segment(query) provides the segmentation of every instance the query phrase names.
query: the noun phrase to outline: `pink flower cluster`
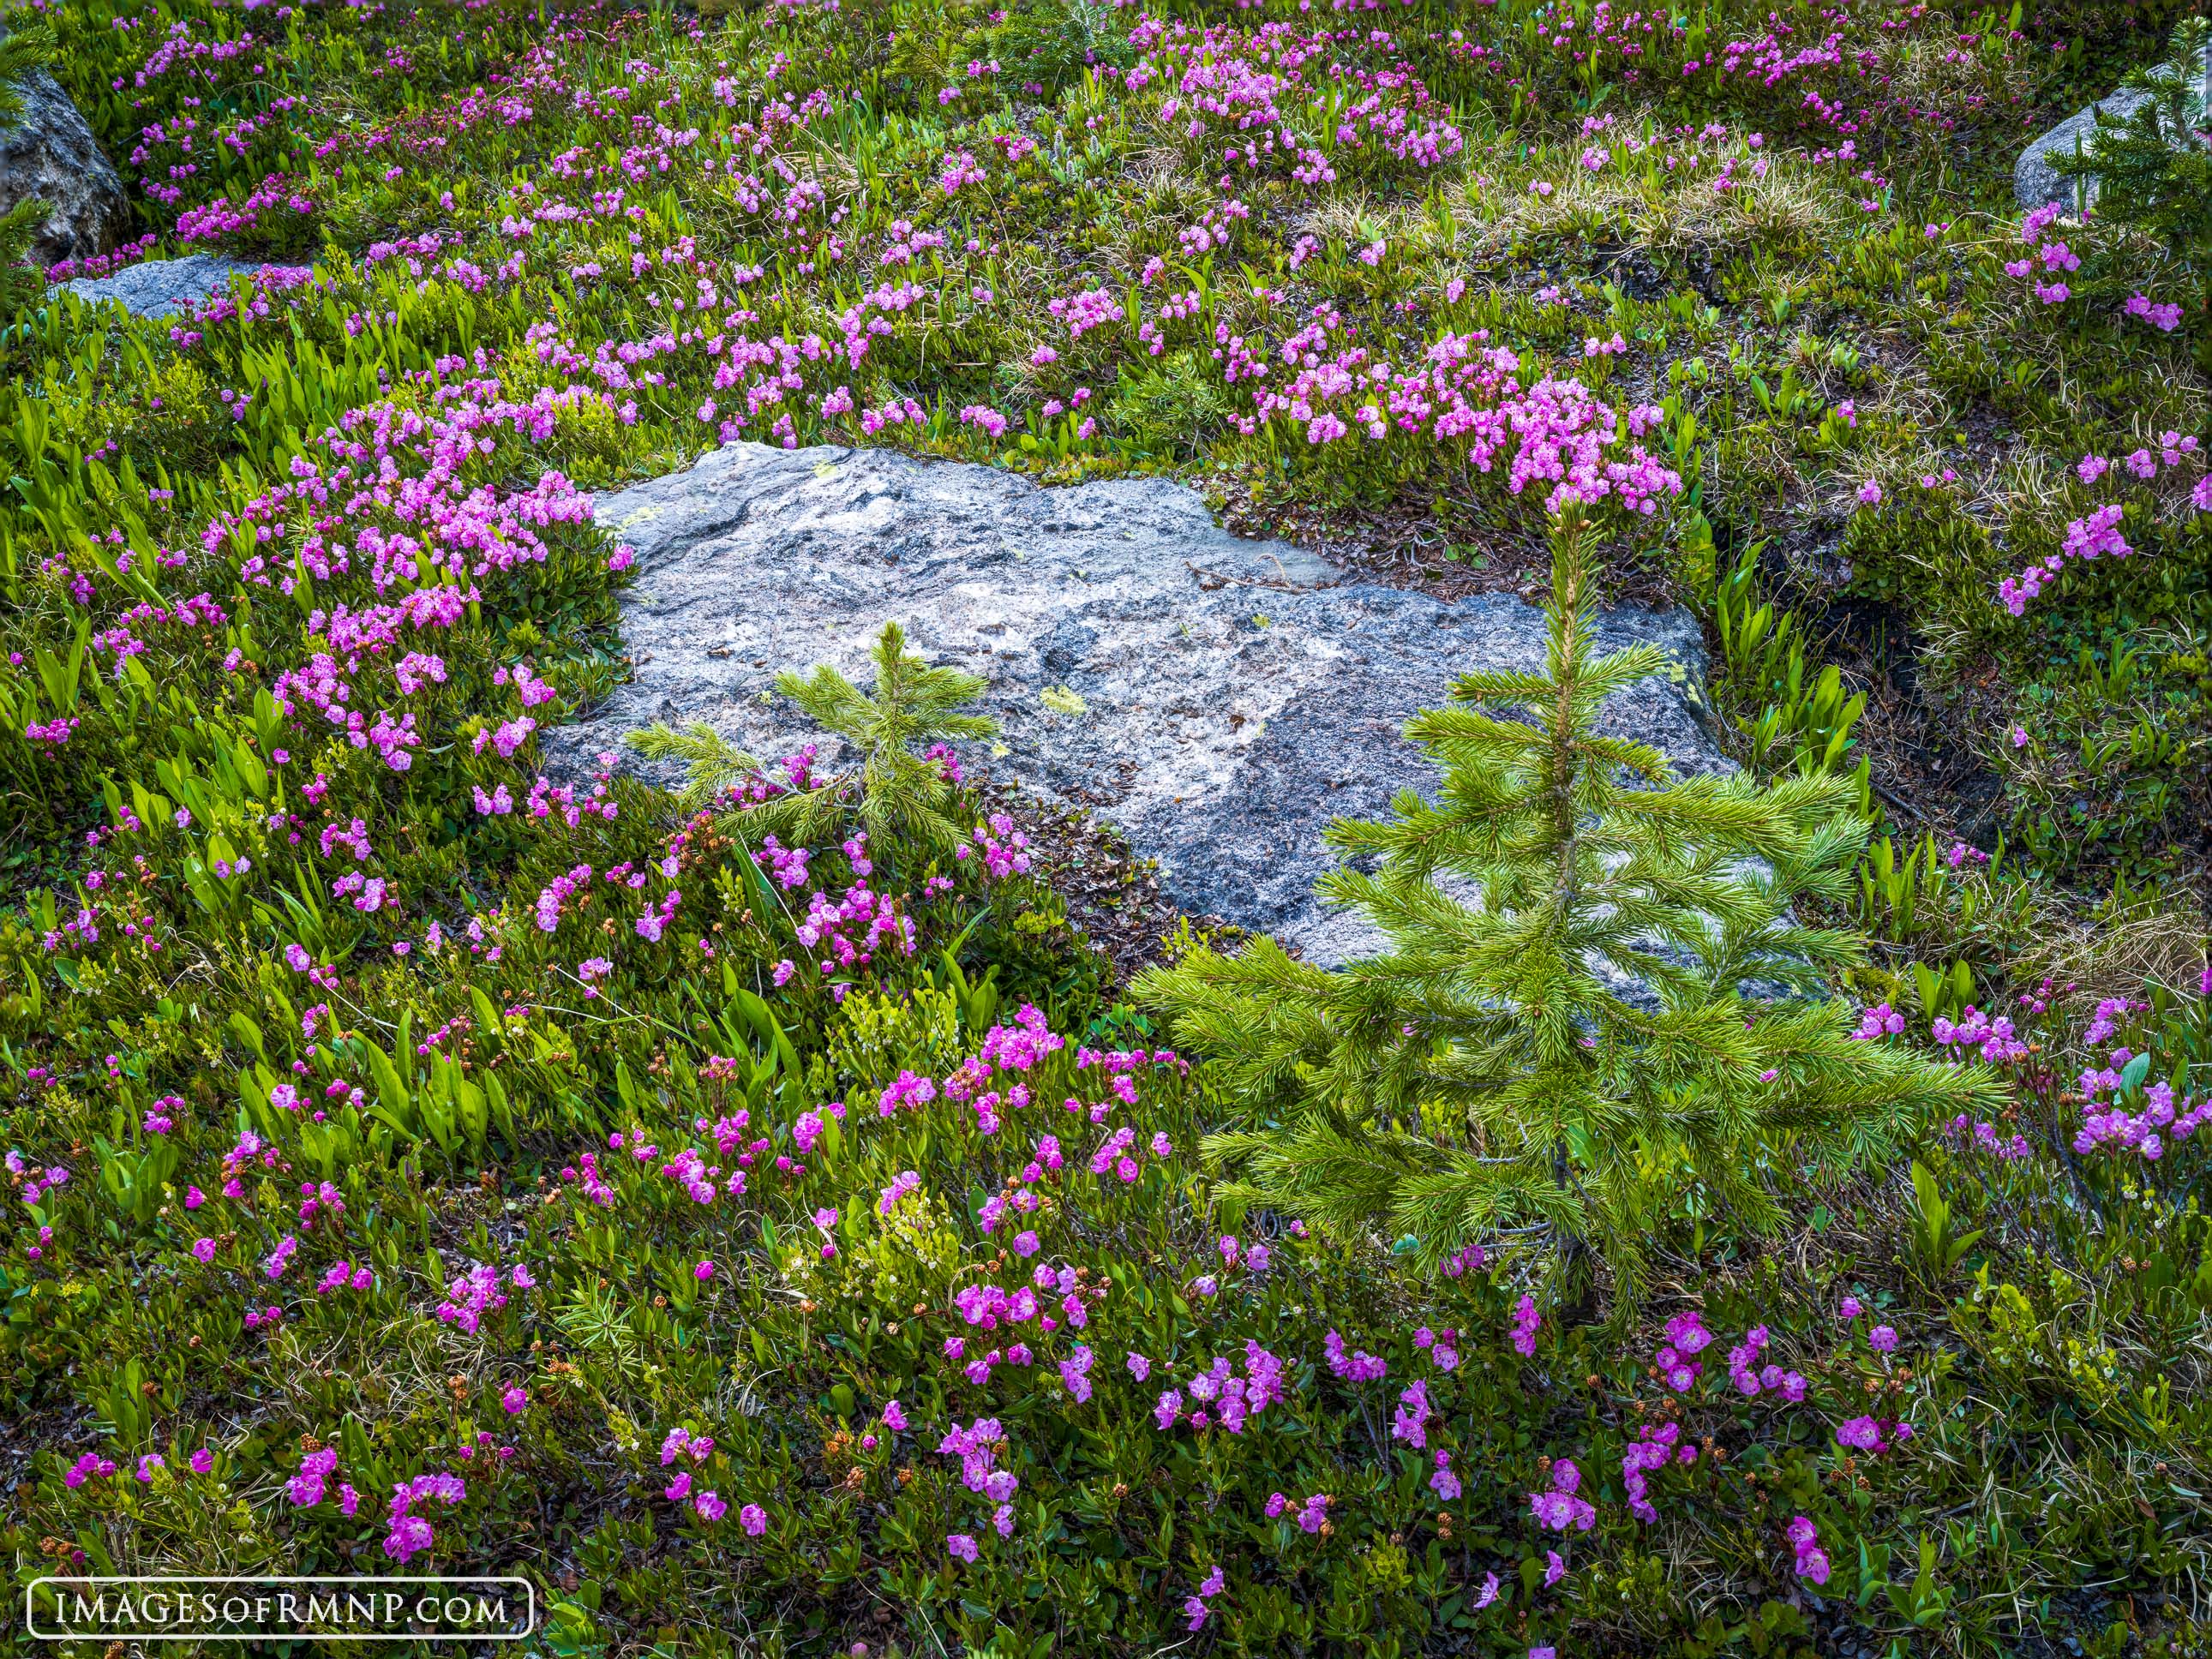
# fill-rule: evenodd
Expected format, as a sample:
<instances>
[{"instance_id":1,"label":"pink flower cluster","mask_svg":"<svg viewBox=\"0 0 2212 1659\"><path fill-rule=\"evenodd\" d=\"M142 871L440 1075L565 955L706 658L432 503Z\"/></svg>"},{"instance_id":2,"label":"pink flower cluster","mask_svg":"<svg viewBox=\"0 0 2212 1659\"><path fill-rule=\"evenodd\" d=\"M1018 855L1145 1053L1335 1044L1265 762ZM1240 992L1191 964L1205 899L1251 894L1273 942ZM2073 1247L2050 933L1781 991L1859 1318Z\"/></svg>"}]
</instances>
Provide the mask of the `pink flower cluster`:
<instances>
[{"instance_id":1,"label":"pink flower cluster","mask_svg":"<svg viewBox=\"0 0 2212 1659\"><path fill-rule=\"evenodd\" d=\"M1348 1352L1342 1338L1335 1329L1332 1328L1326 1333L1323 1345L1326 1361L1333 1376L1354 1383L1380 1380L1387 1375L1388 1367L1386 1360L1361 1350Z\"/></svg>"},{"instance_id":2,"label":"pink flower cluster","mask_svg":"<svg viewBox=\"0 0 2212 1659\"><path fill-rule=\"evenodd\" d=\"M450 1507L463 1502L467 1495L464 1481L450 1474L421 1474L412 1480L396 1484L389 1508L390 1528L382 1547L386 1556L403 1565L416 1554L429 1549L434 1542L434 1532L428 1521L411 1513L414 1504L434 1498Z\"/></svg>"},{"instance_id":3,"label":"pink flower cluster","mask_svg":"<svg viewBox=\"0 0 2212 1659\"><path fill-rule=\"evenodd\" d=\"M2125 315L2144 319L2161 332L2171 332L2179 325L2184 312L2179 304L2154 302L2141 291L2131 294L2124 308Z\"/></svg>"},{"instance_id":4,"label":"pink flower cluster","mask_svg":"<svg viewBox=\"0 0 2212 1659\"><path fill-rule=\"evenodd\" d=\"M1217 1564L1200 1582L1194 1595L1186 1598L1182 1609L1187 1620L1186 1630L1194 1632L1203 1627L1209 1616L1208 1601L1222 1593L1225 1582L1222 1568Z\"/></svg>"},{"instance_id":5,"label":"pink flower cluster","mask_svg":"<svg viewBox=\"0 0 2212 1659\"><path fill-rule=\"evenodd\" d=\"M445 1298L435 1311L440 1321L453 1325L465 1334L476 1335L485 1316L505 1307L508 1301L495 1268L477 1262L450 1282ZM518 1291L535 1288L536 1281L525 1267L518 1263L513 1269L507 1285Z\"/></svg>"},{"instance_id":6,"label":"pink flower cluster","mask_svg":"<svg viewBox=\"0 0 2212 1659\"><path fill-rule=\"evenodd\" d=\"M2000 581L1997 599L2008 613L2019 617L2069 561L2088 561L2105 556L2126 557L2134 550L2121 532L2126 503L2112 501L2069 523L2060 550ZM2158 453L2142 447L2123 459L2125 471L2141 482L2151 482L2162 468L2170 471L2200 453L2198 440L2174 430L2160 434ZM2085 483L2093 483L2112 471L2113 463L2104 456L2085 455L2075 469ZM2197 512L2212 511L2212 473L2199 478L2190 499Z\"/></svg>"},{"instance_id":7,"label":"pink flower cluster","mask_svg":"<svg viewBox=\"0 0 2212 1659\"><path fill-rule=\"evenodd\" d=\"M679 1426L671 1430L665 1437L659 1454L659 1462L663 1468L672 1467L679 1457L688 1458L696 1464L703 1462L713 1452L714 1443L711 1437L694 1434L687 1429Z\"/></svg>"},{"instance_id":8,"label":"pink flower cluster","mask_svg":"<svg viewBox=\"0 0 2212 1659\"><path fill-rule=\"evenodd\" d=\"M1013 819L1003 812L992 814L987 824L977 824L972 833L972 841L981 854L989 876L1000 879L1028 872L1031 866L1028 838L1016 829ZM954 857L964 860L970 856L970 848L963 844L954 848Z\"/></svg>"},{"instance_id":9,"label":"pink flower cluster","mask_svg":"<svg viewBox=\"0 0 2212 1659\"><path fill-rule=\"evenodd\" d=\"M1990 1017L1978 1007L1969 1004L1959 1022L1940 1016L1932 1022L1931 1035L1939 1046L1970 1048L1978 1053L1981 1059L1990 1063L2004 1063L2027 1058L2031 1049L2017 1035L2012 1019L2007 1016Z\"/></svg>"},{"instance_id":10,"label":"pink flower cluster","mask_svg":"<svg viewBox=\"0 0 2212 1659\"><path fill-rule=\"evenodd\" d=\"M1656 1352L1655 1360L1665 1385L1676 1393L1686 1393L1696 1382L1703 1369L1702 1363L1694 1358L1714 1341L1712 1334L1705 1328L1700 1315L1695 1310L1680 1312L1669 1318L1664 1328L1664 1340Z\"/></svg>"},{"instance_id":11,"label":"pink flower cluster","mask_svg":"<svg viewBox=\"0 0 2212 1659\"><path fill-rule=\"evenodd\" d=\"M2212 1096L2201 1100L2177 1099L2171 1081L2161 1079L2142 1086L2138 1109L2131 1111L2124 1103L2122 1073L2132 1055L2125 1048L2115 1051L2108 1066L2085 1070L2078 1081L2083 1101L2082 1124L2071 1142L2075 1151L2084 1155L2101 1149L2115 1153L2131 1152L2146 1164L2156 1164L2164 1157L2168 1143L2188 1139L2212 1117Z\"/></svg>"},{"instance_id":12,"label":"pink flower cluster","mask_svg":"<svg viewBox=\"0 0 2212 1659\"><path fill-rule=\"evenodd\" d=\"M1448 1503L1456 1501L1462 1494L1463 1488L1460 1479L1451 1468L1451 1452L1440 1449L1434 1455L1434 1467L1428 1483L1442 1501Z\"/></svg>"},{"instance_id":13,"label":"pink flower cluster","mask_svg":"<svg viewBox=\"0 0 2212 1659\"><path fill-rule=\"evenodd\" d=\"M1426 1424L1432 1413L1425 1382L1417 1379L1402 1392L1394 1414L1392 1438L1404 1441L1418 1449L1426 1449Z\"/></svg>"},{"instance_id":14,"label":"pink flower cluster","mask_svg":"<svg viewBox=\"0 0 2212 1659\"><path fill-rule=\"evenodd\" d=\"M914 921L899 910L897 901L891 895L872 892L863 878L849 886L842 898L834 899L818 889L811 894L808 913L797 929L797 940L813 957L822 976L827 977L841 967L849 970L870 963L878 951L887 948L908 957L915 952L916 934Z\"/></svg>"},{"instance_id":15,"label":"pink flower cluster","mask_svg":"<svg viewBox=\"0 0 2212 1659\"><path fill-rule=\"evenodd\" d=\"M2017 280L2032 280L2034 295L2043 305L2059 305L2071 297L2068 283L2056 278L2056 273L2078 271L2081 261L2063 240L2045 242L2044 234L2062 215L2057 204L2046 204L2030 212L2022 220L2020 236L2030 249L2030 256L2006 264L2006 273ZM2044 274L2051 275L2054 280L2041 280Z\"/></svg>"},{"instance_id":16,"label":"pink flower cluster","mask_svg":"<svg viewBox=\"0 0 2212 1659\"><path fill-rule=\"evenodd\" d=\"M264 213L282 207L296 215L306 216L315 212L315 203L289 186L283 174L272 174L235 206L225 197L203 206L188 209L179 217L173 234L179 243L212 241L258 226Z\"/></svg>"},{"instance_id":17,"label":"pink flower cluster","mask_svg":"<svg viewBox=\"0 0 2212 1659\"><path fill-rule=\"evenodd\" d=\"M1247 1422L1283 1396L1284 1366L1279 1358L1253 1340L1246 1340L1243 1376L1235 1376L1230 1359L1216 1356L1207 1369L1194 1376L1187 1385L1193 1405L1187 1418L1192 1429L1202 1431L1216 1421L1228 1434L1240 1434ZM1164 1392L1155 1407L1155 1423L1164 1430L1181 1415L1182 1395L1172 1388Z\"/></svg>"},{"instance_id":18,"label":"pink flower cluster","mask_svg":"<svg viewBox=\"0 0 2212 1659\"><path fill-rule=\"evenodd\" d=\"M1819 1547L1817 1529L1814 1522L1801 1514L1794 1517L1785 1528L1784 1540L1793 1547L1794 1569L1797 1575L1816 1584L1826 1584L1831 1575L1831 1564L1825 1552Z\"/></svg>"},{"instance_id":19,"label":"pink flower cluster","mask_svg":"<svg viewBox=\"0 0 2212 1659\"><path fill-rule=\"evenodd\" d=\"M1513 1310L1510 1340L1515 1350L1524 1358L1534 1357L1536 1335L1541 1325L1541 1321L1532 1296L1523 1294Z\"/></svg>"},{"instance_id":20,"label":"pink flower cluster","mask_svg":"<svg viewBox=\"0 0 2212 1659\"><path fill-rule=\"evenodd\" d=\"M937 1446L939 1455L960 1458L963 1485L969 1491L982 1496L994 1504L993 1526L1001 1538L1011 1534L1014 1523L1013 1496L1020 1483L1012 1472L996 1466L1009 1444L998 1419L978 1418L964 1430L956 1422ZM955 1547L952 1552L972 1562L975 1559L972 1538L965 1553Z\"/></svg>"},{"instance_id":21,"label":"pink flower cluster","mask_svg":"<svg viewBox=\"0 0 2212 1659\"><path fill-rule=\"evenodd\" d=\"M1316 1492L1306 1498L1294 1518L1300 1529L1310 1534L1318 1533L1326 1522L1328 1510L1334 1500L1332 1495L1323 1492ZM1291 1501L1283 1492L1273 1492L1265 1506L1265 1514L1269 1520L1278 1519L1291 1507Z\"/></svg>"},{"instance_id":22,"label":"pink flower cluster","mask_svg":"<svg viewBox=\"0 0 2212 1659\"><path fill-rule=\"evenodd\" d=\"M2016 1133L2006 1137L1994 1123L1984 1121L1978 1121L1960 1114L1943 1127L1947 1139L1961 1146L1970 1145L2004 1162L2021 1162L2032 1156L2033 1148L2024 1135Z\"/></svg>"},{"instance_id":23,"label":"pink flower cluster","mask_svg":"<svg viewBox=\"0 0 2212 1659\"><path fill-rule=\"evenodd\" d=\"M1899 1420L1885 1421L1868 1414L1848 1419L1835 1431L1836 1442L1847 1448L1878 1455L1904 1444L1912 1437L1911 1425Z\"/></svg>"},{"instance_id":24,"label":"pink flower cluster","mask_svg":"<svg viewBox=\"0 0 2212 1659\"><path fill-rule=\"evenodd\" d=\"M112 1477L117 1472L117 1466L113 1462L88 1451L79 1457L64 1475L64 1486L72 1491L83 1486L88 1479Z\"/></svg>"},{"instance_id":25,"label":"pink flower cluster","mask_svg":"<svg viewBox=\"0 0 2212 1659\"><path fill-rule=\"evenodd\" d=\"M1577 1495L1581 1480L1579 1469L1572 1461L1562 1458L1551 1464L1549 1490L1528 1494L1532 1513L1540 1527L1564 1533L1571 1528L1588 1532L1595 1522L1595 1507Z\"/></svg>"},{"instance_id":26,"label":"pink flower cluster","mask_svg":"<svg viewBox=\"0 0 2212 1659\"><path fill-rule=\"evenodd\" d=\"M1322 357L1345 325L1333 307L1316 306L1308 326L1284 340L1279 353L1297 372L1282 389L1255 388L1255 415L1236 421L1249 434L1279 416L1296 424L1309 447L1329 443L1359 428L1372 442L1383 442L1395 431L1424 448L1449 442L1480 472L1490 473L1500 458L1507 459L1506 490L1516 496L1533 485L1549 485L1545 510L1557 516L1571 505L1595 507L1610 498L1632 516L1650 516L1662 499L1681 495L1684 482L1638 443L1626 441L1660 418L1659 410L1640 407L1625 414L1604 404L1581 380L1544 378L1522 391L1517 356L1507 348L1487 346L1488 331L1443 335L1428 349L1426 368L1408 372L1372 359L1366 348L1343 343ZM1228 380L1264 380L1271 367L1245 340L1224 331L1219 343Z\"/></svg>"},{"instance_id":27,"label":"pink flower cluster","mask_svg":"<svg viewBox=\"0 0 2212 1659\"><path fill-rule=\"evenodd\" d=\"M357 1268L348 1260L340 1260L333 1264L318 1282L316 1287L317 1295L328 1296L347 1287L358 1291L368 1291L374 1285L374 1273L365 1265Z\"/></svg>"},{"instance_id":28,"label":"pink flower cluster","mask_svg":"<svg viewBox=\"0 0 2212 1659\"><path fill-rule=\"evenodd\" d=\"M921 1188L921 1181L918 1172L909 1170L899 1173L879 1194L878 1213L888 1218L906 1197Z\"/></svg>"},{"instance_id":29,"label":"pink flower cluster","mask_svg":"<svg viewBox=\"0 0 2212 1659\"><path fill-rule=\"evenodd\" d=\"M326 1447L305 1455L298 1471L287 1483L286 1496L293 1507L313 1507L323 1502L326 1493L326 1479L336 1470L339 1459L337 1450ZM351 1516L357 1512L359 1495L350 1484L341 1483L339 1510L343 1516Z\"/></svg>"},{"instance_id":30,"label":"pink flower cluster","mask_svg":"<svg viewBox=\"0 0 2212 1659\"><path fill-rule=\"evenodd\" d=\"M1782 1398L1792 1404L1802 1403L1808 1395L1808 1383L1800 1372L1770 1363L1753 1370L1770 1343L1770 1332L1766 1325L1756 1325L1747 1333L1742 1342L1732 1347L1729 1355L1729 1375L1734 1386L1747 1397L1754 1397L1763 1391L1779 1393Z\"/></svg>"},{"instance_id":31,"label":"pink flower cluster","mask_svg":"<svg viewBox=\"0 0 2212 1659\"><path fill-rule=\"evenodd\" d=\"M1905 1018L1886 1001L1863 1011L1859 1026L1849 1035L1853 1041L1870 1041L1902 1033L1906 1028Z\"/></svg>"},{"instance_id":32,"label":"pink flower cluster","mask_svg":"<svg viewBox=\"0 0 2212 1659\"><path fill-rule=\"evenodd\" d=\"M1632 1512L1645 1525L1657 1522L1658 1513L1649 1495L1649 1476L1674 1462L1686 1465L1695 1462L1698 1453L1696 1444L1682 1443L1680 1425L1671 1421L1662 1425L1640 1426L1624 1455L1621 1465L1624 1487Z\"/></svg>"}]
</instances>

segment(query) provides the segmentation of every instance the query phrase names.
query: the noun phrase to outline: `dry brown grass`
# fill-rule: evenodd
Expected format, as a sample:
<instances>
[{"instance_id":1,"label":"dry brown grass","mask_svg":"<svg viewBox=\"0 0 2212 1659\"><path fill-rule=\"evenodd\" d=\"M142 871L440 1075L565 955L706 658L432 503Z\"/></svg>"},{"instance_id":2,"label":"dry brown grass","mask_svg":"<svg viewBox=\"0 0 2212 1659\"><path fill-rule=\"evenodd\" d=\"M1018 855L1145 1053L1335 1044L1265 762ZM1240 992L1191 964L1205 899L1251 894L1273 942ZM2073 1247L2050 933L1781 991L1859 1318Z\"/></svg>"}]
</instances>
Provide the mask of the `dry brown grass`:
<instances>
[{"instance_id":1,"label":"dry brown grass","mask_svg":"<svg viewBox=\"0 0 2212 1659\"><path fill-rule=\"evenodd\" d=\"M1518 243L1581 236L1633 244L1650 252L1675 256L1772 246L1811 246L1840 239L1853 224L1854 200L1827 174L1784 158L1771 162L1765 178L1741 170L1735 188L1716 191L1711 169L1702 167L1654 180L1611 169L1594 175L1570 167L1563 158L1534 168L1515 183L1469 187L1460 221L1478 245L1494 253ZM1528 191L1527 180L1547 178L1555 186L1548 196Z\"/></svg>"},{"instance_id":2,"label":"dry brown grass","mask_svg":"<svg viewBox=\"0 0 2212 1659\"><path fill-rule=\"evenodd\" d=\"M1135 150L1120 176L1118 194L1126 204L1106 228L1102 250L1111 265L1131 277L1153 253L1174 250L1177 233L1215 204L1216 196L1190 168L1181 149L1170 143L1158 142Z\"/></svg>"},{"instance_id":3,"label":"dry brown grass","mask_svg":"<svg viewBox=\"0 0 2212 1659\"><path fill-rule=\"evenodd\" d=\"M1422 217L1414 208L1401 204L1386 205L1376 202L1364 192L1354 191L1331 195L1300 216L1296 224L1299 232L1356 249L1384 240L1395 245L1416 240Z\"/></svg>"},{"instance_id":4,"label":"dry brown grass","mask_svg":"<svg viewBox=\"0 0 2212 1659\"><path fill-rule=\"evenodd\" d=\"M2046 941L2025 953L2015 969L2015 978L2026 983L2049 980L2077 987L2072 997L2086 1006L2109 997L2140 998L2147 986L2159 985L2178 993L2193 994L2206 961L2208 935L2212 935L2205 892L2179 884L2151 891L2086 919L2052 915L2043 930Z\"/></svg>"}]
</instances>

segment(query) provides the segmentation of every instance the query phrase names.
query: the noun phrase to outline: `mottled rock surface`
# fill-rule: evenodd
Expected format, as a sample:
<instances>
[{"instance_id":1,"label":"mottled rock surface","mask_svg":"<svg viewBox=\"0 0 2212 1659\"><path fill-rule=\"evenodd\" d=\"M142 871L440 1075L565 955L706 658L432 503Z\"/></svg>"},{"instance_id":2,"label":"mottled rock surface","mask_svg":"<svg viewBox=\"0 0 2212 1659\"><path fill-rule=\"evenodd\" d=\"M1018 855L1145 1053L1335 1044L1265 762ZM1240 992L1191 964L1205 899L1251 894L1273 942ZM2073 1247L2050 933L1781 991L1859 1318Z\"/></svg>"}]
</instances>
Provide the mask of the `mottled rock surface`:
<instances>
[{"instance_id":1,"label":"mottled rock surface","mask_svg":"<svg viewBox=\"0 0 2212 1659\"><path fill-rule=\"evenodd\" d=\"M20 83L24 106L21 120L0 133L0 213L12 209L27 197L36 197L49 209L45 229L33 244L33 257L46 264L107 252L116 246L129 219L122 181L71 100L47 70L39 69Z\"/></svg>"},{"instance_id":2,"label":"mottled rock surface","mask_svg":"<svg viewBox=\"0 0 2212 1659\"><path fill-rule=\"evenodd\" d=\"M173 259L144 261L102 278L77 278L62 285L88 301L114 301L137 316L160 318L185 311L227 289L234 276L253 274L260 266L209 254L196 254Z\"/></svg>"},{"instance_id":3,"label":"mottled rock surface","mask_svg":"<svg viewBox=\"0 0 2212 1659\"><path fill-rule=\"evenodd\" d=\"M787 452L743 442L708 453L693 467L599 501L599 525L637 550L637 584L626 599L623 630L635 674L592 719L550 735L566 768L651 721L704 719L739 745L772 757L815 736L769 688L775 672L826 661L863 680L866 650L884 620L901 621L917 651L988 678L985 706L1005 726L993 775L1097 810L1161 866L1164 887L1180 906L1270 933L1331 963L1365 945L1364 925L1322 912L1311 885L1331 862L1321 836L1334 817L1378 814L1398 788L1431 787L1437 775L1398 734L1409 714L1442 702L1454 677L1476 665L1541 667L1545 640L1541 612L1509 595L1443 600L1346 578L1319 557L1280 544L1240 540L1216 526L1199 495L1169 480L1127 480L1048 489L987 465L916 461L888 451L820 447ZM1606 713L1609 728L1656 744L1687 772L1727 769L1698 714L1705 654L1688 613L1619 611L1606 617L1601 643L1661 642L1680 667L1618 694Z\"/></svg>"}]
</instances>

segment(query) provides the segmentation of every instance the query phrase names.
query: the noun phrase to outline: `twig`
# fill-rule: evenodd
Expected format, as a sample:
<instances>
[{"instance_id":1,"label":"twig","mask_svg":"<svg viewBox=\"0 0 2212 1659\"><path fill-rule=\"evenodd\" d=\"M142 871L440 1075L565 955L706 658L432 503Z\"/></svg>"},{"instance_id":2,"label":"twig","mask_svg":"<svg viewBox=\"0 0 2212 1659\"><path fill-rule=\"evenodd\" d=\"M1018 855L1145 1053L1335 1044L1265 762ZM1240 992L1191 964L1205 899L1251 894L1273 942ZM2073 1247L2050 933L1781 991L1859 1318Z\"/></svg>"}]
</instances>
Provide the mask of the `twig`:
<instances>
[{"instance_id":1,"label":"twig","mask_svg":"<svg viewBox=\"0 0 2212 1659\"><path fill-rule=\"evenodd\" d=\"M1874 793L1887 805L1917 823L1926 825L1929 822L1923 814L1885 787L1869 781Z\"/></svg>"}]
</instances>

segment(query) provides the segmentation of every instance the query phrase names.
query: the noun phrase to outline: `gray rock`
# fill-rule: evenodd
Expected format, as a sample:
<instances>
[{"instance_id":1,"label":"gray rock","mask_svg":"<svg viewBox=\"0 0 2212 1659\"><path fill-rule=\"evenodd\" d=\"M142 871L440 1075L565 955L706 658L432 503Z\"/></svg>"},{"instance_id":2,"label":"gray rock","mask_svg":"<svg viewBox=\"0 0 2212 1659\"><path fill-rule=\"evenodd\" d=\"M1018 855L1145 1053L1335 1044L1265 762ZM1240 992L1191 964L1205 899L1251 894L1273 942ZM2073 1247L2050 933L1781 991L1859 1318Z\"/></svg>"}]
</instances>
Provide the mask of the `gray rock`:
<instances>
[{"instance_id":1,"label":"gray rock","mask_svg":"<svg viewBox=\"0 0 2212 1659\"><path fill-rule=\"evenodd\" d=\"M22 119L0 135L0 213L12 209L27 197L37 197L49 210L45 230L33 244L33 255L46 264L108 252L118 244L129 217L122 181L72 101L48 71L39 69L20 83L24 106Z\"/></svg>"},{"instance_id":2,"label":"gray rock","mask_svg":"<svg viewBox=\"0 0 2212 1659\"><path fill-rule=\"evenodd\" d=\"M182 312L228 289L234 276L252 276L260 266L204 253L173 259L144 261L103 278L78 278L60 285L89 301L113 301L137 316L160 318Z\"/></svg>"},{"instance_id":3,"label":"gray rock","mask_svg":"<svg viewBox=\"0 0 2212 1659\"><path fill-rule=\"evenodd\" d=\"M1442 702L1454 676L1478 664L1540 668L1546 642L1541 612L1509 595L1449 601L1348 579L1320 558L1281 544L1242 541L1216 526L1200 496L1170 480L1127 480L1048 489L987 465L916 461L888 451L819 447L787 452L743 442L713 452L690 469L600 500L597 522L637 552L638 582L626 600L623 629L635 676L587 721L549 734L556 763L567 769L651 721L704 719L750 751L775 757L816 737L769 689L775 672L827 661L855 678L883 622L901 621L917 651L988 678L984 705L1005 726L994 775L1097 810L1161 866L1164 890L1182 907L1273 933L1318 962L1336 963L1368 944L1364 923L1322 911L1311 884L1332 864L1322 832L1335 817L1378 815L1400 787L1432 788L1437 774L1399 734L1408 715ZM1603 622L1602 643L1662 642L1680 668L1619 693L1606 713L1609 729L1655 744L1686 771L1727 770L1698 713L1705 653L1688 613L1618 611Z\"/></svg>"}]
</instances>

